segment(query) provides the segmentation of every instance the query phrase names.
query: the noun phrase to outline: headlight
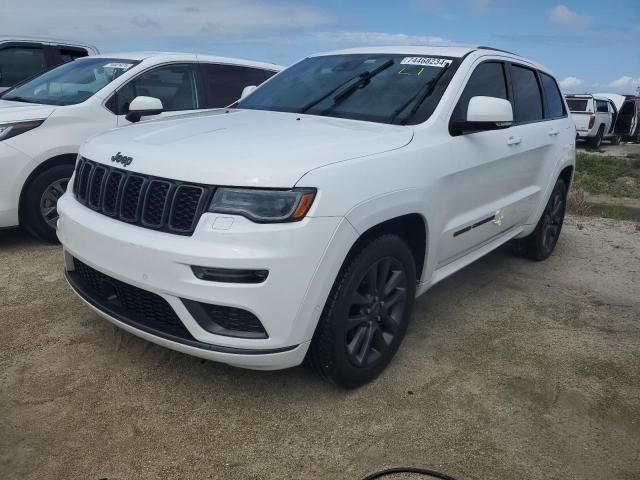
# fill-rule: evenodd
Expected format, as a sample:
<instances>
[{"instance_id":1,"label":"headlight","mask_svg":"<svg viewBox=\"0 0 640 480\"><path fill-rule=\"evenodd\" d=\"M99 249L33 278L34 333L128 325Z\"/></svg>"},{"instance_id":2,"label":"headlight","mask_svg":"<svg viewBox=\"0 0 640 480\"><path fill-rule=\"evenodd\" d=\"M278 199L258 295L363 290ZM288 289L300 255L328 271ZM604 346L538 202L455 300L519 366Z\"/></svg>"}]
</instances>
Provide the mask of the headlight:
<instances>
[{"instance_id":1,"label":"headlight","mask_svg":"<svg viewBox=\"0 0 640 480\"><path fill-rule=\"evenodd\" d=\"M0 123L0 141L8 139L16 136L38 127L44 122L44 119L40 120L34 120L17 122L5 123Z\"/></svg>"},{"instance_id":2,"label":"headlight","mask_svg":"<svg viewBox=\"0 0 640 480\"><path fill-rule=\"evenodd\" d=\"M315 189L269 190L230 188L221 187L217 189L209 207L210 212L242 215L255 222L262 223L299 221L303 219L309 210L314 200L316 193Z\"/></svg>"}]
</instances>

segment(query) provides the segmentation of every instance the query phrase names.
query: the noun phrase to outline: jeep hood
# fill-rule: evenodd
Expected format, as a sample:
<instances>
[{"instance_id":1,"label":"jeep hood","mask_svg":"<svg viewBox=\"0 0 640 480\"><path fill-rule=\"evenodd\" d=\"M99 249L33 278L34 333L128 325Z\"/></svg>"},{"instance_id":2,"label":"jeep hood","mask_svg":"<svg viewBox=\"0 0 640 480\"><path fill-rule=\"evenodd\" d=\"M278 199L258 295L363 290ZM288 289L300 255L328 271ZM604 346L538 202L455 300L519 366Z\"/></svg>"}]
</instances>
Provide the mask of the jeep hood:
<instances>
[{"instance_id":1,"label":"jeep hood","mask_svg":"<svg viewBox=\"0 0 640 480\"><path fill-rule=\"evenodd\" d=\"M54 107L46 105L4 100L0 99L0 123L28 120L45 119L51 115L55 109Z\"/></svg>"},{"instance_id":2,"label":"jeep hood","mask_svg":"<svg viewBox=\"0 0 640 480\"><path fill-rule=\"evenodd\" d=\"M118 153L134 158L126 170L179 180L218 185L275 187L290 188L308 171L333 163L401 148L411 141L413 134L411 129L406 127L325 117L276 112L245 110L233 110L229 113L213 112L209 115L147 122L110 131L91 140L81 148L80 152L85 158L121 168L121 164L111 163L111 157Z\"/></svg>"}]
</instances>

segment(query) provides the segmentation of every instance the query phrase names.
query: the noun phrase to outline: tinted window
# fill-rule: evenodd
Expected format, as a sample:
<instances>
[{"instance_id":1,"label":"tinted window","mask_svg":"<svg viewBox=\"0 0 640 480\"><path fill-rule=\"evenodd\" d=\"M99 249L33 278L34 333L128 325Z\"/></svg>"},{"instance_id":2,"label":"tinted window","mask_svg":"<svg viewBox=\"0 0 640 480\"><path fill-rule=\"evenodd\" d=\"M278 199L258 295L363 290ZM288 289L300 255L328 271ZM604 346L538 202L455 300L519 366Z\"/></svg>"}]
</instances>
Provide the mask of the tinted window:
<instances>
[{"instance_id":1,"label":"tinted window","mask_svg":"<svg viewBox=\"0 0 640 480\"><path fill-rule=\"evenodd\" d=\"M587 99L583 99L567 98L567 103L571 112L583 112L587 110L588 101Z\"/></svg>"},{"instance_id":2,"label":"tinted window","mask_svg":"<svg viewBox=\"0 0 640 480\"><path fill-rule=\"evenodd\" d=\"M514 112L516 122L527 122L541 120L543 117L542 98L534 70L513 65L511 69L511 76L514 95Z\"/></svg>"},{"instance_id":3,"label":"tinted window","mask_svg":"<svg viewBox=\"0 0 640 480\"><path fill-rule=\"evenodd\" d=\"M202 68L204 79L204 83L207 93L207 99L205 102L205 108L218 108L225 107L233 103L239 99L244 88L251 85L257 86L264 82L268 77L264 71L260 69L228 65L210 64L202 64Z\"/></svg>"},{"instance_id":4,"label":"tinted window","mask_svg":"<svg viewBox=\"0 0 640 480\"><path fill-rule=\"evenodd\" d=\"M128 82L117 91L115 103L115 113L121 115L128 112L130 102L138 96L145 96L157 98L161 100L165 111L171 111L190 110L199 108L194 67L188 64L174 64L159 67L145 72ZM108 107L112 108L113 102L109 102Z\"/></svg>"},{"instance_id":5,"label":"tinted window","mask_svg":"<svg viewBox=\"0 0 640 480\"><path fill-rule=\"evenodd\" d=\"M608 113L608 103L605 101L596 100L596 103L597 111L600 112Z\"/></svg>"},{"instance_id":6,"label":"tinted window","mask_svg":"<svg viewBox=\"0 0 640 480\"><path fill-rule=\"evenodd\" d=\"M86 57L88 55L86 50L81 49L61 48L60 51L61 59L62 63L67 63L78 58Z\"/></svg>"},{"instance_id":7,"label":"tinted window","mask_svg":"<svg viewBox=\"0 0 640 480\"><path fill-rule=\"evenodd\" d=\"M503 64L496 62L487 62L479 65L473 72L457 104L452 118L457 121L461 121L465 120L469 102L473 96L486 96L507 99L507 91L506 82Z\"/></svg>"},{"instance_id":8,"label":"tinted window","mask_svg":"<svg viewBox=\"0 0 640 480\"><path fill-rule=\"evenodd\" d=\"M8 47L0 50L0 87L6 87L14 85L47 69L47 65L43 48L17 47Z\"/></svg>"},{"instance_id":9,"label":"tinted window","mask_svg":"<svg viewBox=\"0 0 640 480\"><path fill-rule=\"evenodd\" d=\"M412 56L401 54L340 54L310 57L283 71L251 95L240 102L237 108L302 113L384 123L415 124L423 122L431 115L460 62L455 58Z\"/></svg>"},{"instance_id":10,"label":"tinted window","mask_svg":"<svg viewBox=\"0 0 640 480\"><path fill-rule=\"evenodd\" d=\"M565 116L565 109L561 94L555 80L550 76L540 72L540 76L545 96L547 107L547 118L557 118Z\"/></svg>"},{"instance_id":11,"label":"tinted window","mask_svg":"<svg viewBox=\"0 0 640 480\"><path fill-rule=\"evenodd\" d=\"M40 75L24 83L5 93L2 98L8 100L12 100L30 103L38 103L54 105L67 105L80 103L84 101L135 65L136 61L107 58L90 57L85 59L81 59L59 66Z\"/></svg>"}]
</instances>

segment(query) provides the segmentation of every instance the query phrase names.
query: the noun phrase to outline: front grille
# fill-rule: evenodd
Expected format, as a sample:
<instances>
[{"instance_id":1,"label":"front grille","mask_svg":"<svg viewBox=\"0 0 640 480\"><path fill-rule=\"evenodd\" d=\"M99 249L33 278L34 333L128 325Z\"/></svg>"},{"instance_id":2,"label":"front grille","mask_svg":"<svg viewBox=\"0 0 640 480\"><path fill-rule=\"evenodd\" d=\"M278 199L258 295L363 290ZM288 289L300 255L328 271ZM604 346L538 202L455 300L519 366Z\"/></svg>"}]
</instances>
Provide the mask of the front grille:
<instances>
[{"instance_id":1,"label":"front grille","mask_svg":"<svg viewBox=\"0 0 640 480\"><path fill-rule=\"evenodd\" d=\"M90 267L74 257L74 270L68 272L74 283L90 301L104 311L133 326L167 338L191 342L196 341L183 324L169 303L158 295L131 285L113 278Z\"/></svg>"},{"instance_id":2,"label":"front grille","mask_svg":"<svg viewBox=\"0 0 640 480\"><path fill-rule=\"evenodd\" d=\"M192 235L194 230L214 191L213 186L195 184L151 176L112 167L81 158L76 165L73 193L77 200L92 210L119 220L147 228L182 235Z\"/></svg>"}]
</instances>

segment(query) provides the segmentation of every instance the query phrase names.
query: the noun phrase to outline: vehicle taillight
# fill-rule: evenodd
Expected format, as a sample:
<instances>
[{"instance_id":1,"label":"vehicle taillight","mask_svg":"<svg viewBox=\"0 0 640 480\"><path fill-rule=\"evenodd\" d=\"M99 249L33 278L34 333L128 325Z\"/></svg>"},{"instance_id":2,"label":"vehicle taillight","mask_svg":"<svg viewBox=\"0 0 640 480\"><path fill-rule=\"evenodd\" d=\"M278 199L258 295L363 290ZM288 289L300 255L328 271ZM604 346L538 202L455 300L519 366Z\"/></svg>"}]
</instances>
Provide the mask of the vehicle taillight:
<instances>
[{"instance_id":1,"label":"vehicle taillight","mask_svg":"<svg viewBox=\"0 0 640 480\"><path fill-rule=\"evenodd\" d=\"M591 115L589 122L589 126L588 127L589 129L593 128L593 127L595 123L596 117L595 115Z\"/></svg>"}]
</instances>

